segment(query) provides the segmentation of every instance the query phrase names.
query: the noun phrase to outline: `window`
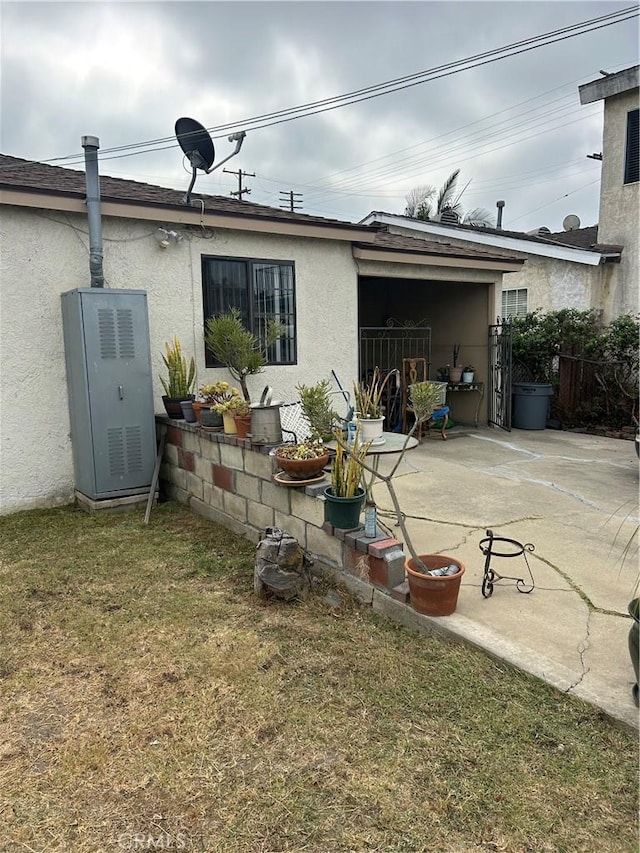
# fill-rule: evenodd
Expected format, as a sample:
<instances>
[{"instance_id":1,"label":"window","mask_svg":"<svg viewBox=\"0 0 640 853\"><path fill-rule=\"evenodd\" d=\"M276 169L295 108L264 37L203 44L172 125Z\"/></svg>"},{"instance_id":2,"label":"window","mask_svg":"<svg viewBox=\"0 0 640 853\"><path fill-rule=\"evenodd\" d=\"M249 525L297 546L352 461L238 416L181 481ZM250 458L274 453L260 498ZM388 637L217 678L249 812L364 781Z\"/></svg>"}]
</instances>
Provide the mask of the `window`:
<instances>
[{"instance_id":1,"label":"window","mask_svg":"<svg viewBox=\"0 0 640 853\"><path fill-rule=\"evenodd\" d=\"M267 353L267 364L294 364L296 359L295 295L294 263L284 261L268 261L202 256L202 267L204 319L228 312L233 308L237 308L244 324L260 341L264 341L269 321L274 320L282 324L285 330L284 335L270 347ZM210 367L216 365L212 356L207 350L205 363Z\"/></svg>"},{"instance_id":2,"label":"window","mask_svg":"<svg viewBox=\"0 0 640 853\"><path fill-rule=\"evenodd\" d=\"M639 109L631 110L627 115L627 124L626 147L625 164L624 183L627 184L640 181L640 148L639 125Z\"/></svg>"},{"instance_id":3,"label":"window","mask_svg":"<svg viewBox=\"0 0 640 853\"><path fill-rule=\"evenodd\" d=\"M505 318L510 316L513 317L525 315L527 312L528 292L526 288L520 289L502 290L502 317Z\"/></svg>"}]
</instances>

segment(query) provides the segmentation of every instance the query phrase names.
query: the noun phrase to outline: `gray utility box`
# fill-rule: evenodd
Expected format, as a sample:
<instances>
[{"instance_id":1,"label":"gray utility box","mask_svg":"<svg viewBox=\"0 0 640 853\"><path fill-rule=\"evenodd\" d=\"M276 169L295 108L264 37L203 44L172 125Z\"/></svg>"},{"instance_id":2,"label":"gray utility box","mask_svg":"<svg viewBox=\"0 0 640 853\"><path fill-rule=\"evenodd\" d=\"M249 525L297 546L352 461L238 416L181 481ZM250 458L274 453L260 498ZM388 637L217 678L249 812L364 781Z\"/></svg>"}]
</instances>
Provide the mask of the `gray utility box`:
<instances>
[{"instance_id":1,"label":"gray utility box","mask_svg":"<svg viewBox=\"0 0 640 853\"><path fill-rule=\"evenodd\" d=\"M156 454L156 441L148 319L145 291L95 288L80 288L62 294L62 315L76 490L94 500L114 498L148 492L151 486Z\"/></svg>"}]
</instances>

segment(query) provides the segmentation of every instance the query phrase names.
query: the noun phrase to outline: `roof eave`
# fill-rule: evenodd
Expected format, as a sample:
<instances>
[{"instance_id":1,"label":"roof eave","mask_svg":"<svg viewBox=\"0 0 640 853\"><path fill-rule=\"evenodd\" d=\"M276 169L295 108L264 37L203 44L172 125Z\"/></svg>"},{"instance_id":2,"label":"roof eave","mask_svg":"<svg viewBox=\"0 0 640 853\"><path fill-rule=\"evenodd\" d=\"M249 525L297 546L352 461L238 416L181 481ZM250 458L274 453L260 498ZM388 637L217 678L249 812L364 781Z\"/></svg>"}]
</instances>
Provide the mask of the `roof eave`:
<instances>
[{"instance_id":1,"label":"roof eave","mask_svg":"<svg viewBox=\"0 0 640 853\"><path fill-rule=\"evenodd\" d=\"M107 216L164 222L168 221L185 225L192 224L246 231L258 231L299 236L310 236L347 241L359 240L367 242L375 237L376 229L350 224L314 221L309 222L302 219L264 216L242 211L237 212L208 210L186 205L127 200L101 194L102 215ZM83 213L87 211L85 193L73 192L63 192L0 184L0 204Z\"/></svg>"},{"instance_id":2,"label":"roof eave","mask_svg":"<svg viewBox=\"0 0 640 853\"><path fill-rule=\"evenodd\" d=\"M353 243L353 255L355 259L411 264L428 266L451 267L509 272L516 272L525 263L524 259L495 258L489 257L480 259L476 256L430 252L409 249Z\"/></svg>"},{"instance_id":3,"label":"roof eave","mask_svg":"<svg viewBox=\"0 0 640 853\"><path fill-rule=\"evenodd\" d=\"M532 255L539 255L594 266L600 264L600 254L596 251L589 251L552 243L523 240L516 238L484 233L480 231L466 230L460 233L454 233L451 228L429 221L415 220L399 215L374 213L364 218L360 223L365 223L369 220L385 225L393 225L413 230L417 233L426 233L463 240L468 242L497 247Z\"/></svg>"}]
</instances>

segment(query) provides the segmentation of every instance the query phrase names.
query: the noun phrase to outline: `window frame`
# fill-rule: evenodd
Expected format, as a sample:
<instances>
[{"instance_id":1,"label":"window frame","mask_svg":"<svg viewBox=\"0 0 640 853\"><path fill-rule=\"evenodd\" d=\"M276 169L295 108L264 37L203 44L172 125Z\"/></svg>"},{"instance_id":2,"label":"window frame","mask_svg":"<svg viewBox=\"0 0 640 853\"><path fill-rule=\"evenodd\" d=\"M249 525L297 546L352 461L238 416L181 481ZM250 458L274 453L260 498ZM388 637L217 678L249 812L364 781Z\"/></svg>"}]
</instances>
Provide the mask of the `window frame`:
<instances>
[{"instance_id":1,"label":"window frame","mask_svg":"<svg viewBox=\"0 0 640 853\"><path fill-rule=\"evenodd\" d=\"M259 307L254 302L255 268L261 265L268 265L287 268L291 270L291 299L292 305L290 314L292 330L290 338L291 344L292 356L290 360L273 360L267 357L265 364L269 366L289 366L297 364L298 340L296 287L296 266L293 260L222 255L208 255L201 255L201 281L204 327L210 317L217 316L210 307L209 278L207 271L207 265L212 262L231 262L240 264L244 266L245 286L245 292L247 303L247 315L249 323L249 330L256 335L256 316ZM221 367L220 363L216 362L205 344L205 361L206 367Z\"/></svg>"},{"instance_id":2,"label":"window frame","mask_svg":"<svg viewBox=\"0 0 640 853\"><path fill-rule=\"evenodd\" d=\"M501 294L501 303L502 317L505 318L509 316L514 317L527 315L528 311L528 287L522 287L520 288L503 288ZM510 313L505 310L508 294L515 294L516 309L514 313ZM519 295L524 293L525 297L525 310L521 312L518 310L519 306Z\"/></svg>"}]
</instances>

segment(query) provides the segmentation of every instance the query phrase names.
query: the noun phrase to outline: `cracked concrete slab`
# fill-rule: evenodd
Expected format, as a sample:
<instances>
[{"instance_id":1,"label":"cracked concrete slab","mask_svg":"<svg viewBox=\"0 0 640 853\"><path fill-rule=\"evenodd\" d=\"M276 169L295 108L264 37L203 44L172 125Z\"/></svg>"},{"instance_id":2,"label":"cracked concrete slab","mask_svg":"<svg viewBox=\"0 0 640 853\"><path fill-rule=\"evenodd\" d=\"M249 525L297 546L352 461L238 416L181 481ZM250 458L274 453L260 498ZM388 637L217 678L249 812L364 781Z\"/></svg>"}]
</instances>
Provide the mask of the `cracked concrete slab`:
<instances>
[{"instance_id":1,"label":"cracked concrete slab","mask_svg":"<svg viewBox=\"0 0 640 853\"><path fill-rule=\"evenodd\" d=\"M509 433L489 428L452 433L446 442L430 437L406 455L393 482L407 521L408 530L418 553L445 553L460 559L466 566L456 614L436 620L444 631L455 634L602 708L607 714L629 725L638 726L638 713L631 696L633 672L626 641L631 622L626 610L638 580L637 528L638 524L638 463L632 442L568 432L515 430ZM527 556L536 586L531 594L519 594L511 577L530 579L523 558L492 558L491 567L505 578L495 584L493 596L487 600L480 594L485 559L478 545L489 527L497 535L535 544L535 551ZM401 531L383 512L392 508L385 484L377 483L373 491L382 516L398 539ZM381 462L381 471L388 471L392 462L388 457ZM624 548L630 540L634 543L625 555Z\"/></svg>"}]
</instances>

